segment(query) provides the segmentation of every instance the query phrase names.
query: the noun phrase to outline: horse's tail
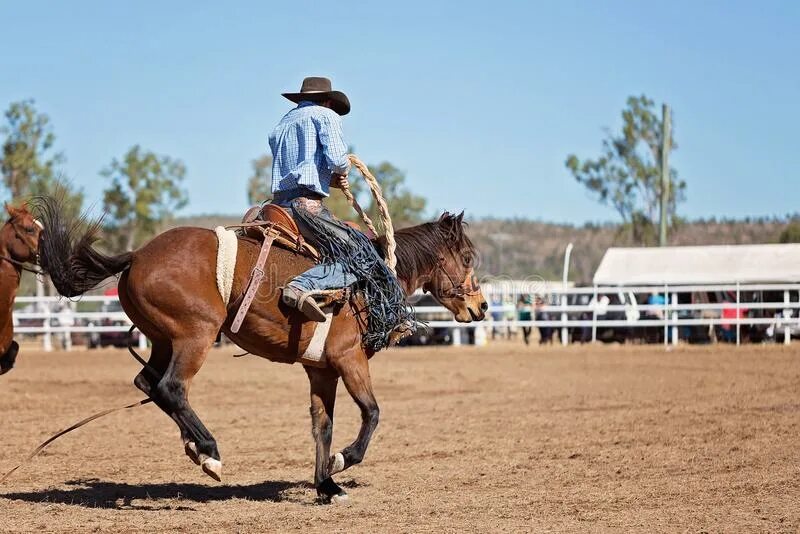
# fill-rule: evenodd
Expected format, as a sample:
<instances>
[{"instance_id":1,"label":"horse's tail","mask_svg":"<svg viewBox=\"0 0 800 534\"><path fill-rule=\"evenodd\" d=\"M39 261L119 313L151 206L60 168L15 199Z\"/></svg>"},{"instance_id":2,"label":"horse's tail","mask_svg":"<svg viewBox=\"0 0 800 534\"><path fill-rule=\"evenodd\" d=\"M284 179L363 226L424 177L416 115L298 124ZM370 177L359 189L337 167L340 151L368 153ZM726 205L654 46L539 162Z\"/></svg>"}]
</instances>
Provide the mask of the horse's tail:
<instances>
[{"instance_id":1,"label":"horse's tail","mask_svg":"<svg viewBox=\"0 0 800 534\"><path fill-rule=\"evenodd\" d=\"M102 219L95 221L88 221L86 216L71 216L66 212L63 199L44 196L35 200L38 218L43 225L42 236L39 245L40 264L43 270L48 273L55 287L60 294L69 297L78 296L94 288L108 278L125 270L131 263L132 253L128 252L114 256L105 255L93 247L101 228Z\"/></svg>"}]
</instances>

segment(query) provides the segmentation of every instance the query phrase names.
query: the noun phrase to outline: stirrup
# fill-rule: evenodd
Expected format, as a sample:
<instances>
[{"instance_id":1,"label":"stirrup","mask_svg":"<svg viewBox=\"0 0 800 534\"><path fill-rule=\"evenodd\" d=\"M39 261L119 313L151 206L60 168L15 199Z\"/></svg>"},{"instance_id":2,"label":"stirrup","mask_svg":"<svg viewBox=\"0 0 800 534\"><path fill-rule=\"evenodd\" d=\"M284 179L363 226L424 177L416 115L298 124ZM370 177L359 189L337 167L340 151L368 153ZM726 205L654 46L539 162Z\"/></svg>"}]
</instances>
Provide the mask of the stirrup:
<instances>
[{"instance_id":1,"label":"stirrup","mask_svg":"<svg viewBox=\"0 0 800 534\"><path fill-rule=\"evenodd\" d=\"M315 292L304 292L290 285L288 285L282 288L282 301L288 306L301 312L304 316L310 320L318 322L325 322L326 318L325 314L314 299Z\"/></svg>"}]
</instances>

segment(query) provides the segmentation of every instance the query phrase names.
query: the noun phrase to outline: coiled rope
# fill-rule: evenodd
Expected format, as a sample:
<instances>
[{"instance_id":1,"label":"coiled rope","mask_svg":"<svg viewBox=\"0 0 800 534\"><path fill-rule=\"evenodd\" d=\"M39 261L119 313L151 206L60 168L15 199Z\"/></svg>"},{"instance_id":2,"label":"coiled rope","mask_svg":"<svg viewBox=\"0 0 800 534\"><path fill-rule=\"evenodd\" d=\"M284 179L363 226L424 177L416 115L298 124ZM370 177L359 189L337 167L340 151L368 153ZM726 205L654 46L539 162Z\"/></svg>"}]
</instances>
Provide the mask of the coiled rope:
<instances>
[{"instance_id":1,"label":"coiled rope","mask_svg":"<svg viewBox=\"0 0 800 534\"><path fill-rule=\"evenodd\" d=\"M386 241L386 255L385 262L389 269L396 275L396 245L391 217L379 183L369 170L367 165L352 153L348 157L353 166L360 172L369 187L378 209ZM346 178L341 185L341 189L350 204L360 216L367 227L376 237L379 235L372 221L358 203L351 190Z\"/></svg>"}]
</instances>

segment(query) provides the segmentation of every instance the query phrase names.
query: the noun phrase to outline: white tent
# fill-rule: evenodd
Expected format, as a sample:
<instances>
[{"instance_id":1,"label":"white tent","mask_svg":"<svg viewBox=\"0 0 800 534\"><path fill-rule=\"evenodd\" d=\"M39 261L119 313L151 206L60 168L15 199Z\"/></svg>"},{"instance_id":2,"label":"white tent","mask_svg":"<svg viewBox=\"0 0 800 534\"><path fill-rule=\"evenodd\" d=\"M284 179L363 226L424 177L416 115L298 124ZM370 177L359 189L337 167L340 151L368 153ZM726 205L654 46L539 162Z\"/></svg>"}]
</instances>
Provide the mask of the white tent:
<instances>
[{"instance_id":1,"label":"white tent","mask_svg":"<svg viewBox=\"0 0 800 534\"><path fill-rule=\"evenodd\" d=\"M637 285L660 284L679 285L745 283L783 283L800 282L800 244L767 244L759 245L684 246L676 247L628 248L608 248L594 276L593 282L597 285Z\"/></svg>"}]
</instances>

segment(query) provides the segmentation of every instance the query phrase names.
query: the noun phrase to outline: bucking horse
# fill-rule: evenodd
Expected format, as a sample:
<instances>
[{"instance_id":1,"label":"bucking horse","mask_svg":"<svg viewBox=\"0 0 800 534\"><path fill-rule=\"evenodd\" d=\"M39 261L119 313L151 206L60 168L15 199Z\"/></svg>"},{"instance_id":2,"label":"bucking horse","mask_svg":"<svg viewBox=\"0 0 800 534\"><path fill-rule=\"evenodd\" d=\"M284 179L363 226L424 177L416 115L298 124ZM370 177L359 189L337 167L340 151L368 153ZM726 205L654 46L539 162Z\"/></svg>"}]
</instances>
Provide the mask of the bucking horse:
<instances>
[{"instance_id":1,"label":"bucking horse","mask_svg":"<svg viewBox=\"0 0 800 534\"><path fill-rule=\"evenodd\" d=\"M323 323L309 321L280 301L280 287L311 266L312 259L290 247L272 247L263 270L265 277L240 326L231 329L263 245L246 235L239 235L234 242L236 251L228 300L221 294L218 279L218 252L221 241L212 230L185 226L163 232L135 251L107 256L95 247L100 231L100 223L69 217L58 199L40 198L38 214L47 237L40 246L40 263L61 295L72 297L83 294L111 276L118 275L119 299L130 320L151 342L149 361L133 382L178 425L186 454L210 477L221 481L222 464L216 441L188 402L190 383L203 364L220 332L249 353L277 362L303 364L310 383L312 434L316 444L314 483L320 499L325 502L344 500L347 495L331 476L362 462L379 418L379 408L373 392L368 361L374 354L362 345L363 315L356 292L336 305L324 344L324 361L310 366L300 359L314 341L314 333ZM473 272L476 250L464 230L463 215L444 214L437 220L395 232L398 277L407 296L419 288L428 291L462 323L483 319L488 307ZM331 455L334 405L339 378L361 411L361 430L354 441L338 453Z\"/></svg>"}]
</instances>

